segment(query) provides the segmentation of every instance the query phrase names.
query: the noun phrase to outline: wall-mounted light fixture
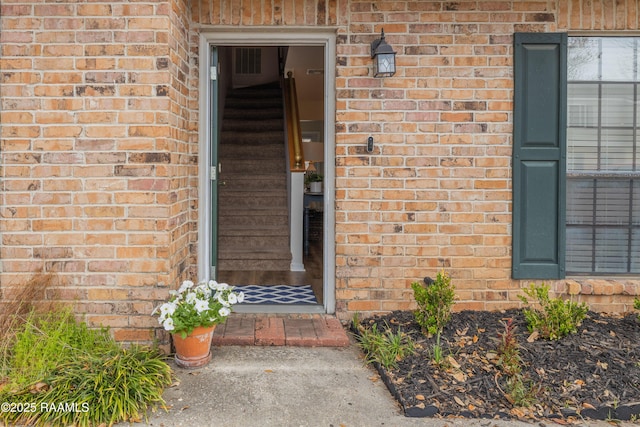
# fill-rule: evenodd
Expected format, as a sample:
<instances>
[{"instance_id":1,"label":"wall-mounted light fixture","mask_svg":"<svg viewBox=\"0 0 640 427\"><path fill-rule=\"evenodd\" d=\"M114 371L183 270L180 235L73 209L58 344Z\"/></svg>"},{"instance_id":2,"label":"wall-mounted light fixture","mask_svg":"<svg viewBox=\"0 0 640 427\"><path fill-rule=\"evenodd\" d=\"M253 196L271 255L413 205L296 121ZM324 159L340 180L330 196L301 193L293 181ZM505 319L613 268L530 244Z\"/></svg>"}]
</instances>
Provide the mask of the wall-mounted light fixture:
<instances>
[{"instance_id":1,"label":"wall-mounted light fixture","mask_svg":"<svg viewBox=\"0 0 640 427\"><path fill-rule=\"evenodd\" d=\"M374 61L373 68L374 66L374 77L390 77L394 75L396 71L395 56L396 55L391 46L386 43L384 31L382 28L381 34L381 38L373 41L371 44L371 57Z\"/></svg>"}]
</instances>

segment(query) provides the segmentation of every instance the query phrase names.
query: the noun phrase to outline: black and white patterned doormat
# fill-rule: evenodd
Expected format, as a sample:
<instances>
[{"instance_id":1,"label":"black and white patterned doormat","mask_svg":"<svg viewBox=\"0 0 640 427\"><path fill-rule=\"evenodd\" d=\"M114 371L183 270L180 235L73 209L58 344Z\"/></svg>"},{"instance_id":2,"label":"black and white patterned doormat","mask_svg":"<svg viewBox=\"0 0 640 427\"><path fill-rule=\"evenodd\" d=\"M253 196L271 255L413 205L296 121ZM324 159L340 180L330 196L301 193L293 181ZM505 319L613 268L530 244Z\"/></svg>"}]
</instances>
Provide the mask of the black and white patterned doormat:
<instances>
[{"instance_id":1,"label":"black and white patterned doormat","mask_svg":"<svg viewBox=\"0 0 640 427\"><path fill-rule=\"evenodd\" d=\"M290 286L292 285L242 285L240 286L235 286L235 291L243 291L245 298L243 304L317 304L316 298L310 285Z\"/></svg>"}]
</instances>

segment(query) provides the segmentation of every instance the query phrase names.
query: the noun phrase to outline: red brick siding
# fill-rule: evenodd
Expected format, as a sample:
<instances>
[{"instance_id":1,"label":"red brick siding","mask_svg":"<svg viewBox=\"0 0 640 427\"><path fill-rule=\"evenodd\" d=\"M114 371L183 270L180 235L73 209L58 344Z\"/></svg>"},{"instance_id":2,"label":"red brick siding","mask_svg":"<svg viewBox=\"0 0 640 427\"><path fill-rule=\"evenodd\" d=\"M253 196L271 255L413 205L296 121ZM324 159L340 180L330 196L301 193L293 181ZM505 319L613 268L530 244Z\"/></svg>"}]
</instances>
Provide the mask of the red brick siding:
<instances>
[{"instance_id":1,"label":"red brick siding","mask_svg":"<svg viewBox=\"0 0 640 427\"><path fill-rule=\"evenodd\" d=\"M58 295L76 305L78 313L87 313L88 321L112 326L117 338L148 341L154 321L149 315L157 300L165 297L167 287L190 275L195 265L196 175L197 138L195 120L197 78L187 2L150 1L137 3L120 2L110 3L47 2L22 0L1 3L1 117L2 181L0 223L2 231L0 292L7 294L11 286L20 286L33 271L58 271Z\"/></svg>"},{"instance_id":2,"label":"red brick siding","mask_svg":"<svg viewBox=\"0 0 640 427\"><path fill-rule=\"evenodd\" d=\"M407 308L411 303L410 283L445 267L454 277L460 299L458 308L500 308L515 305L522 282L511 280L511 205L512 35L515 31L638 30L638 2L546 1L473 1L451 2L429 1L326 1L222 2L212 5L205 1L193 6L194 19L211 26L240 27L260 25L298 26L302 25L335 26L338 35L336 185L337 298L339 312L373 312ZM368 44L383 29L398 55L398 73L392 79L372 79ZM374 136L376 147L372 156L364 151L366 137ZM592 298L596 306L604 310L621 308ZM638 282L633 282L631 293L639 293ZM564 293L564 280L554 285Z\"/></svg>"},{"instance_id":3,"label":"red brick siding","mask_svg":"<svg viewBox=\"0 0 640 427\"><path fill-rule=\"evenodd\" d=\"M461 308L491 309L515 305L521 282L510 280L511 232L512 33L516 31L638 31L639 6L635 0L437 1L258 0L105 2L87 3L16 0L2 3L0 45L1 158L0 225L2 231L0 292L6 292L38 270L59 271L59 293L93 321L112 325L119 339L147 340L154 321L148 314L156 301L165 297L168 288L196 272L198 113L198 31L216 27L333 27L337 33L336 106L336 217L337 309L346 318L354 311L369 313L412 307L411 283L444 267L453 275ZM577 293L601 310L629 309L630 295L640 294L639 281L614 282L585 280L553 283L558 292ZM385 79L372 79L368 45L383 29L398 55L398 75ZM371 155L363 151L367 136L374 136L375 148Z\"/></svg>"}]
</instances>

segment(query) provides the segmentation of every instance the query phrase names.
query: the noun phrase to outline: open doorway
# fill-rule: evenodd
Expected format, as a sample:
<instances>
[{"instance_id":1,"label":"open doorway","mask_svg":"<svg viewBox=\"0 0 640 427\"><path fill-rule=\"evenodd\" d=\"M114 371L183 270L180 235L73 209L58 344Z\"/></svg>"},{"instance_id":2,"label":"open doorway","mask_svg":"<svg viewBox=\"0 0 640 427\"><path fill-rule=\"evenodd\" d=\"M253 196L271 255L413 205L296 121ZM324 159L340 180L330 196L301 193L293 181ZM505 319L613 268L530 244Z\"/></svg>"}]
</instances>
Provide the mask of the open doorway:
<instances>
[{"instance_id":1,"label":"open doorway","mask_svg":"<svg viewBox=\"0 0 640 427\"><path fill-rule=\"evenodd\" d=\"M200 236L207 236L209 241L201 254L210 259L209 277L236 286L248 286L251 303L238 306L238 311L253 312L333 312L335 304L335 278L327 271L335 271L333 233L333 211L327 212L328 201L332 199L333 185L327 183L334 175L332 166L327 171L326 153L333 153L333 136L326 131L334 119L326 114L334 108L327 105L327 91L326 64L328 53L328 41L305 44L273 43L264 40L264 44L228 40L224 43L206 42L206 51L211 53L208 70L212 83L206 90L210 99L205 122L209 135L201 140L201 146L207 150L209 179L202 180L209 188L204 216L209 216L210 225L200 229ZM282 77L288 74L295 78L302 140L304 144L306 173L303 218L292 218L289 205L291 185L286 166L286 128L282 108ZM292 261L292 248L288 241L302 239L302 268ZM311 191L311 175L323 177L321 189ZM298 237L290 228L291 221L303 224Z\"/></svg>"}]
</instances>

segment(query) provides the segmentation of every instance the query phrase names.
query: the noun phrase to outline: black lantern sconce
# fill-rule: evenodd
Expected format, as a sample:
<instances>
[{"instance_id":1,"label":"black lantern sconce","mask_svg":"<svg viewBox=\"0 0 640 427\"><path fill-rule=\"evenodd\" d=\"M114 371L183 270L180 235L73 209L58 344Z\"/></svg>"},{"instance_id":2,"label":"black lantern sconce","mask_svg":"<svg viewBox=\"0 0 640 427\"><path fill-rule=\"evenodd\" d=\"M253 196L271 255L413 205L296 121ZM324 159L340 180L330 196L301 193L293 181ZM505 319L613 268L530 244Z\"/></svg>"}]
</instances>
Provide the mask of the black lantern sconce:
<instances>
[{"instance_id":1,"label":"black lantern sconce","mask_svg":"<svg viewBox=\"0 0 640 427\"><path fill-rule=\"evenodd\" d=\"M394 75L396 71L395 56L396 55L391 46L386 43L384 31L382 28L381 34L381 38L373 41L371 44L371 57L374 61L373 68L374 66L374 77L390 77Z\"/></svg>"}]
</instances>

